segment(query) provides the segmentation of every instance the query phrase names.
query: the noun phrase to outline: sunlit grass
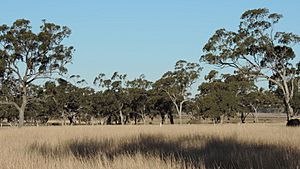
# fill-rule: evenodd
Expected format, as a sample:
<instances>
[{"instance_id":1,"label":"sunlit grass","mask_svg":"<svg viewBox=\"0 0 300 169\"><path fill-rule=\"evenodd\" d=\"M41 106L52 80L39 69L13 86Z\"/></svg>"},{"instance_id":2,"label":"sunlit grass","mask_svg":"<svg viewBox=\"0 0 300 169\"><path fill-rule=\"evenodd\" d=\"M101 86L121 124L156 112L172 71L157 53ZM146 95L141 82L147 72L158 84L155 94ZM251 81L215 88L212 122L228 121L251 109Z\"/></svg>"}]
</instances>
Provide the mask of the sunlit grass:
<instances>
[{"instance_id":1,"label":"sunlit grass","mask_svg":"<svg viewBox=\"0 0 300 169\"><path fill-rule=\"evenodd\" d=\"M247 125L227 124L225 125L203 125L165 126L161 127L157 126L83 126L61 127L31 127L19 129L0 129L0 147L1 153L0 164L1 168L8 168L12 169L17 168L31 169L36 168L61 168L66 169L89 168L93 169L100 168L219 168L296 168L300 166L300 128L286 128L284 124L268 125L259 124Z\"/></svg>"}]
</instances>

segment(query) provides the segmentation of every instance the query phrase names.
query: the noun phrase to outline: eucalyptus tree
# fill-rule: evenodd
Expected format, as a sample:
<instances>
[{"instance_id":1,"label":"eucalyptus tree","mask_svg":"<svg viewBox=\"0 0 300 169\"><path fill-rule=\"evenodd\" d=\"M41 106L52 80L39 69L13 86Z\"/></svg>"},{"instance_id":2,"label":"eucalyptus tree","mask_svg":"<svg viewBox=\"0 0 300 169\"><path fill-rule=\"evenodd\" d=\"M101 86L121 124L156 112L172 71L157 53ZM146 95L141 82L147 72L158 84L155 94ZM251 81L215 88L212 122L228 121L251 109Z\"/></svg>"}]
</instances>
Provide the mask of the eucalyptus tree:
<instances>
[{"instance_id":1,"label":"eucalyptus tree","mask_svg":"<svg viewBox=\"0 0 300 169\"><path fill-rule=\"evenodd\" d=\"M65 92L65 91L61 89L63 88L61 85L62 81L66 82L60 78L58 80L57 78L57 83L56 85L56 81L47 81L42 87L43 90L39 93L38 97L43 106L44 106L45 112L47 115L51 115L51 118L63 118L64 117L64 113L63 109L66 101Z\"/></svg>"},{"instance_id":2,"label":"eucalyptus tree","mask_svg":"<svg viewBox=\"0 0 300 169\"><path fill-rule=\"evenodd\" d=\"M214 123L218 123L222 122L222 121L225 116L229 117L233 117L236 113L239 106L238 105L239 102L235 92L231 90L231 86L226 83L221 79L216 79L206 82L203 83L199 86L198 91L200 92L196 97L195 103L196 105L197 112L196 116L200 116L203 118L212 118L214 122Z\"/></svg>"},{"instance_id":3,"label":"eucalyptus tree","mask_svg":"<svg viewBox=\"0 0 300 169\"><path fill-rule=\"evenodd\" d=\"M3 123L2 122L6 119L9 125L10 124L12 126L16 124L17 117L18 115L16 111L15 112L15 107L11 105L0 105L0 125L2 126Z\"/></svg>"},{"instance_id":4,"label":"eucalyptus tree","mask_svg":"<svg viewBox=\"0 0 300 169\"><path fill-rule=\"evenodd\" d=\"M115 71L111 77L112 78L107 78L106 79L105 74L101 73L95 78L93 83L104 89L103 96L107 96L107 99L103 101L107 103L110 99L110 103L105 107L109 108L106 110L111 113L109 117L111 117L115 112L119 112L119 116L121 124L124 125L125 123L123 110L124 110L127 103L127 94L125 88L126 79L127 75L125 74L121 74Z\"/></svg>"},{"instance_id":5,"label":"eucalyptus tree","mask_svg":"<svg viewBox=\"0 0 300 169\"><path fill-rule=\"evenodd\" d=\"M257 91L257 87L254 82L254 79L250 78L243 74L222 74L220 78L218 78L218 71L213 70L204 78L209 81L202 83L199 87L200 94L196 96L198 96L196 100L196 107L199 111L201 116L207 117L211 117L216 121L214 122L218 122L225 116L232 117L236 115L237 113L241 114L241 118L243 122L250 112L251 112L249 108L252 103L251 96L253 96L253 93Z\"/></svg>"},{"instance_id":6,"label":"eucalyptus tree","mask_svg":"<svg viewBox=\"0 0 300 169\"><path fill-rule=\"evenodd\" d=\"M75 111L80 125L83 120L86 124L87 124L91 122L92 118L94 115L92 111L93 107L92 108L93 102L93 96L95 93L94 89L90 88L88 85L88 84L85 79L81 78L81 76L79 75L71 75L68 80L69 81L69 85L71 88L72 89L70 93L69 94L69 98L71 98L77 102L78 105L76 111Z\"/></svg>"},{"instance_id":7,"label":"eucalyptus tree","mask_svg":"<svg viewBox=\"0 0 300 169\"><path fill-rule=\"evenodd\" d=\"M1 87L0 93L1 99L5 99L6 101L11 100L9 101L13 100L16 103L21 103L21 99L20 95L17 91L15 87L15 86L12 85L12 82L6 81L5 81L2 79L0 79L1 83L0 84L0 89ZM14 105L12 104L0 104L1 111L1 115L0 115L2 118L6 118L8 122L13 122L17 121L19 113L15 113L18 111ZM3 102L2 100L0 103Z\"/></svg>"},{"instance_id":8,"label":"eucalyptus tree","mask_svg":"<svg viewBox=\"0 0 300 169\"><path fill-rule=\"evenodd\" d=\"M199 64L185 61L186 60L180 60L176 62L174 70L166 72L161 78L155 82L154 87L166 93L169 97L174 105L179 116L180 124L182 124L182 112L184 103L190 100L191 93L190 91L192 86L197 80L199 76L202 69Z\"/></svg>"},{"instance_id":9,"label":"eucalyptus tree","mask_svg":"<svg viewBox=\"0 0 300 169\"><path fill-rule=\"evenodd\" d=\"M67 80L59 78L55 81L47 81L43 87L43 91L39 97L45 105L46 111L49 116L56 118L62 118L64 125L67 118L75 120L74 117L79 117L79 123L81 119L87 122L87 117L91 117L91 113L92 96L90 96L94 94L94 90L88 87L81 86L84 83L86 83L84 79L81 79L79 75L71 75ZM71 120L70 123L75 123Z\"/></svg>"},{"instance_id":10,"label":"eucalyptus tree","mask_svg":"<svg viewBox=\"0 0 300 169\"><path fill-rule=\"evenodd\" d=\"M254 99L255 94L257 94L258 88L255 84L255 82L254 78L252 78L244 74L240 73L235 73L237 74L223 74L224 83L228 86L228 90L232 92L233 92L238 103L238 104L235 110L239 112L242 124L243 123L245 123L245 120L249 114L253 114L254 117L254 115L252 109L254 105L254 103L252 99Z\"/></svg>"},{"instance_id":11,"label":"eucalyptus tree","mask_svg":"<svg viewBox=\"0 0 300 169\"><path fill-rule=\"evenodd\" d=\"M63 40L71 35L71 30L65 26L60 26L53 23L43 22L38 33L33 32L29 20L19 19L14 22L11 26L5 24L0 26L0 74L1 90L4 83L5 84L9 84L14 91L10 91L0 97L0 104L12 105L19 111L19 127L23 126L24 122L24 115L27 104L33 99L28 94L28 86L39 79L51 78L53 74L60 74L68 72L65 65L71 62L72 56L74 50L72 46L67 46L63 44ZM19 100L15 100L16 96L21 98Z\"/></svg>"},{"instance_id":12,"label":"eucalyptus tree","mask_svg":"<svg viewBox=\"0 0 300 169\"><path fill-rule=\"evenodd\" d=\"M250 91L246 94L241 97L240 100L241 104L244 108L246 110L244 115L245 116L241 117L242 123L244 122L248 115L252 115L252 116L254 120L253 122L258 122L257 115L258 111L264 109L268 109L272 108L273 110L282 107L282 101L274 92L269 90L265 90L262 88L259 89Z\"/></svg>"},{"instance_id":13,"label":"eucalyptus tree","mask_svg":"<svg viewBox=\"0 0 300 169\"><path fill-rule=\"evenodd\" d=\"M257 123L257 117L258 109L261 104L263 104L264 95L263 95L262 91L258 90L256 91L252 91L249 93L240 98L240 105L242 106L243 110L241 113L241 122L244 123L245 123L246 118L250 115L252 115L254 124L256 121Z\"/></svg>"},{"instance_id":14,"label":"eucalyptus tree","mask_svg":"<svg viewBox=\"0 0 300 169\"><path fill-rule=\"evenodd\" d=\"M293 99L291 101L291 105L295 111L295 115L299 115L300 113L300 92L298 91L295 92L295 97L293 97Z\"/></svg>"},{"instance_id":15,"label":"eucalyptus tree","mask_svg":"<svg viewBox=\"0 0 300 169\"><path fill-rule=\"evenodd\" d=\"M93 103L92 105L93 111L98 118L99 116L102 120L101 119L101 124L112 124L112 123L114 120L116 124L120 122L120 117L119 104L118 106L119 101L116 100L116 96L114 92L107 90L105 91L100 91L96 92L93 96ZM123 112L122 110L122 114L123 116Z\"/></svg>"},{"instance_id":16,"label":"eucalyptus tree","mask_svg":"<svg viewBox=\"0 0 300 169\"><path fill-rule=\"evenodd\" d=\"M238 107L237 111L239 111L242 124L243 123L245 123L246 118L251 114L253 117L255 123L257 120L257 116L258 110L259 108L263 108L278 107L280 101L278 99L272 91L266 91L262 88L258 88L255 83L255 79L252 77L245 74L239 73L238 73L231 75L232 74L227 74L223 75L225 85L227 85L231 87L228 89L235 93L238 103Z\"/></svg>"},{"instance_id":17,"label":"eucalyptus tree","mask_svg":"<svg viewBox=\"0 0 300 169\"><path fill-rule=\"evenodd\" d=\"M168 117L170 122L170 124L174 124L174 116L173 112L174 108L174 105L167 94L158 90L154 89L152 89L148 91L149 96L147 100L147 106L149 110L149 112L152 112L148 115L152 118L153 118L156 116L160 116L161 118L161 124L165 124L166 117Z\"/></svg>"},{"instance_id":18,"label":"eucalyptus tree","mask_svg":"<svg viewBox=\"0 0 300 169\"><path fill-rule=\"evenodd\" d=\"M139 117L143 120L144 124L146 124L146 116L150 113L148 110L148 113L146 112L147 106L147 101L149 98L149 92L148 94L149 89L151 89L152 82L149 81L145 79L145 75L141 74L138 78L134 78L136 79L129 81L131 80L126 81L126 89L128 93L128 100L130 101L129 105L133 111L134 119L136 125L137 121L138 116Z\"/></svg>"},{"instance_id":19,"label":"eucalyptus tree","mask_svg":"<svg viewBox=\"0 0 300 169\"><path fill-rule=\"evenodd\" d=\"M287 32L275 31L275 26L283 16L280 14L274 13L270 13L268 9L263 8L261 9L255 9L244 12L241 17L238 31L229 31L225 29L218 29L202 50L206 53L200 59L211 64L217 65L221 67L230 67L235 69L235 70L258 79L265 79L270 83L276 85L283 93L283 99L285 106L288 119L295 114L290 102L294 95L294 91L295 85L294 81L299 72L298 65L294 60L296 55L293 49L293 45L298 45L300 41L300 37L295 34Z\"/></svg>"},{"instance_id":20,"label":"eucalyptus tree","mask_svg":"<svg viewBox=\"0 0 300 169\"><path fill-rule=\"evenodd\" d=\"M53 102L47 97L45 97L44 89L43 86L39 85L31 84L28 86L28 95L33 98L36 98L28 103L26 107L26 113L24 117L24 118L27 122L36 123L34 124L38 126L40 122L41 123L45 124L54 114L53 114L55 111L53 106Z\"/></svg>"}]
</instances>

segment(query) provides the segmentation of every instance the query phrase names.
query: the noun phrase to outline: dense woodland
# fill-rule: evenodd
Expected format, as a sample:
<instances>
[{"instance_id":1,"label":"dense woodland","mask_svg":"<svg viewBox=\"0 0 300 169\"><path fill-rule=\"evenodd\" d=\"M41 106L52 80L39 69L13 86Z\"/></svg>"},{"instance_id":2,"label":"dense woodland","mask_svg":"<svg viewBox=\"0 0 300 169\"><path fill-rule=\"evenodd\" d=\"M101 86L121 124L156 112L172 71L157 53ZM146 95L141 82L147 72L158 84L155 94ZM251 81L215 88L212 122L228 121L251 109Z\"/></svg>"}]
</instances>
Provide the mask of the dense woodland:
<instances>
[{"instance_id":1,"label":"dense woodland","mask_svg":"<svg viewBox=\"0 0 300 169\"><path fill-rule=\"evenodd\" d=\"M0 24L0 121L5 121L11 123L17 123L22 127L24 123L39 124L45 123L49 120L60 120L64 123L74 123L79 121L85 124L90 124L93 119L102 119L102 124L134 124L149 123L146 119L152 120L159 118L163 125L167 120L173 125L175 117L182 123L182 117L186 115L196 119L211 119L216 123L220 123L225 118L239 117L243 123L246 118L251 116L255 117L257 112L277 111L286 113L288 119L298 115L300 108L300 96L298 83L299 75L299 64L295 61L296 55L292 47L299 44L300 37L292 33L277 31L274 26L281 20L282 14L270 13L268 9L255 9L246 11L242 14L238 28L235 32L224 29L218 29L203 48L203 53L198 63L192 63L181 59L175 63L174 69L164 73L161 78L150 82L143 74L133 79L128 79L126 74L121 72L114 72L108 75L101 73L94 79L93 84L89 84L79 75L66 76L67 66L72 60L74 48L63 44L63 40L71 35L71 30L67 27L44 21L40 27L40 32L34 33L30 25L30 21L24 19L16 20L12 25ZM212 70L206 75L202 73L204 62L223 68L231 68L233 73L224 73ZM268 88L257 86L258 80L266 80L269 84ZM192 92L192 88L198 86L197 94ZM205 81L199 84L199 79L204 77Z\"/></svg>"}]
</instances>

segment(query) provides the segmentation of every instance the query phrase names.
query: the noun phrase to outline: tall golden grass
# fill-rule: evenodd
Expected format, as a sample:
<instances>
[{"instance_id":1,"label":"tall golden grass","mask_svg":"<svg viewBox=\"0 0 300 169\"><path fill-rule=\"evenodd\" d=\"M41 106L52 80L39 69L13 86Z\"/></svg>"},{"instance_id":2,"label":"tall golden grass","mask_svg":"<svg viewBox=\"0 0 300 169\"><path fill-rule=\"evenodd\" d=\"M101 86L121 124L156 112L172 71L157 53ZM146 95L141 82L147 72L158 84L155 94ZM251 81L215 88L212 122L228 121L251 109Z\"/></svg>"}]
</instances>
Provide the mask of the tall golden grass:
<instances>
[{"instance_id":1,"label":"tall golden grass","mask_svg":"<svg viewBox=\"0 0 300 169\"><path fill-rule=\"evenodd\" d=\"M234 168L269 168L276 169L300 167L300 128L289 128L284 126L284 124L268 124L270 125L256 124L241 125L233 124L222 125L199 125L151 126L85 126L55 127L25 127L20 129L16 128L6 128L0 129L0 169L35 169L39 168L60 169L92 169L107 168L111 169L120 168L141 168L145 169L162 168Z\"/></svg>"}]
</instances>

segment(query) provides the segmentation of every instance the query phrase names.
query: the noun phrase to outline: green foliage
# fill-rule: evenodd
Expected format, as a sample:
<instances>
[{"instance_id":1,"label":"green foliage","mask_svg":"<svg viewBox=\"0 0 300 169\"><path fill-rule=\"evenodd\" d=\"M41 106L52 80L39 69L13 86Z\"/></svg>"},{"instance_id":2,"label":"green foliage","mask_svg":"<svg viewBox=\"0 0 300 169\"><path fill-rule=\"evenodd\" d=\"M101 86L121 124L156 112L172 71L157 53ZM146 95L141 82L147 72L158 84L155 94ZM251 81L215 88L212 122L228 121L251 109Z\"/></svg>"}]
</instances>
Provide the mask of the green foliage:
<instances>
[{"instance_id":1,"label":"green foliage","mask_svg":"<svg viewBox=\"0 0 300 169\"><path fill-rule=\"evenodd\" d=\"M88 121L92 116L103 118L107 124L125 124L134 119L135 124L141 120L146 124L146 117L153 119L156 115L161 117L162 124L167 116L170 120L170 124L174 123L173 116L176 111L182 124L182 112L187 114L191 112L196 116L213 119L219 123L222 117L231 117L241 114L242 121L251 113L256 112L260 108L278 107L285 105L288 117L297 114L299 110L299 92L296 87L299 80L300 64L295 62L296 55L292 47L300 43L300 36L286 32L275 31L275 26L283 16L276 13L270 13L268 9L262 8L245 11L241 16L237 32L219 28L203 48L204 54L200 60L221 67L230 67L234 69L234 74L223 74L219 76L218 71L212 70L203 78L207 81L198 86L199 93L195 98L191 92L191 88L199 78L202 67L197 63L188 62L184 60L177 61L173 70L167 72L154 83L147 80L143 74L132 80L127 80L127 75L114 72L110 78L101 72L94 80L94 84L98 86L101 91L96 91L86 86L87 82L78 75L73 75L68 78L57 78L56 81L51 80L42 85L33 84L37 79L52 79L54 74L60 75L67 72L66 65L71 62L74 50L72 46L65 46L62 41L70 36L71 30L66 27L43 21L38 33L33 32L29 21L24 19L17 20L10 26L4 24L0 26L0 120L6 118L12 120L17 118L16 109L19 113L20 126L24 117L27 121L32 120L36 122L52 118L57 119L75 115L80 120ZM254 81L261 78L269 80L269 91L258 89Z\"/></svg>"},{"instance_id":2,"label":"green foliage","mask_svg":"<svg viewBox=\"0 0 300 169\"><path fill-rule=\"evenodd\" d=\"M224 29L218 29L215 33L209 40L202 50L206 53L200 59L211 64L217 65L221 67L232 67L237 71L255 78L262 78L267 80L272 84L277 85L284 95L283 100L286 106L287 115L293 115L293 110L290 105L290 101L293 97L294 79L299 73L299 69L293 60L296 56L292 47L300 43L300 36L292 33L282 32L275 32L274 26L279 22L282 17L282 15L275 13L270 13L268 9L260 9L248 10L242 14L238 31L235 32ZM287 84L293 84L290 86Z\"/></svg>"},{"instance_id":3,"label":"green foliage","mask_svg":"<svg viewBox=\"0 0 300 169\"><path fill-rule=\"evenodd\" d=\"M135 79L131 81L126 81L126 85L127 87L126 89L128 96L127 98L129 103L128 106L131 110L134 117L135 125L137 122L137 118L141 118L144 122L145 124L145 120L146 116L151 114L148 107L147 108L147 103L149 96L149 92L147 91L151 88L152 82L146 80L144 75L140 75L140 77Z\"/></svg>"},{"instance_id":4,"label":"green foliage","mask_svg":"<svg viewBox=\"0 0 300 169\"><path fill-rule=\"evenodd\" d=\"M71 30L65 26L60 26L53 23L43 22L38 33L33 32L29 20L19 19L14 22L11 26L5 25L0 25L0 74L1 90L5 85L9 84L14 91L10 91L1 95L0 102L1 104L12 105L19 111L19 116L20 126L22 126L24 121L24 112L29 101L28 96L28 88L35 80L50 78L55 73L62 74L67 72L66 64L70 63L74 49L72 46L67 46L63 45L62 41L70 36ZM22 97L20 103L13 98L19 95Z\"/></svg>"},{"instance_id":5,"label":"green foliage","mask_svg":"<svg viewBox=\"0 0 300 169\"><path fill-rule=\"evenodd\" d=\"M151 117L160 116L161 118L161 124L163 124L165 123L165 119L166 115L169 119L170 121L170 124L174 124L173 111L174 113L174 104L166 93L155 89L153 89L148 91L147 107L151 112L152 113L148 115Z\"/></svg>"},{"instance_id":6,"label":"green foliage","mask_svg":"<svg viewBox=\"0 0 300 169\"><path fill-rule=\"evenodd\" d=\"M225 74L221 75L221 78L217 79L217 75L215 71L211 71L208 75L209 76L213 74L214 79L208 78L210 80L201 84L198 89L200 93L196 98L195 102L197 111L195 115L200 116L204 118L211 118L215 120L215 122L220 122L221 118L225 116L230 117L236 116L238 113L247 114L243 117L246 118L249 113L257 110L257 107L263 104L271 104L269 103L264 103L267 98L263 97L266 95L260 90L258 90L254 82L254 79L248 77L242 74L233 74L235 75Z\"/></svg>"},{"instance_id":7,"label":"green foliage","mask_svg":"<svg viewBox=\"0 0 300 169\"><path fill-rule=\"evenodd\" d=\"M180 121L180 125L182 122L182 117L181 119L182 114L183 106L184 103L190 100L189 97L191 96L190 89L194 83L195 83L199 76L202 69L199 64L195 63L191 63L183 60L180 60L176 62L174 71L169 71L164 74L161 79L157 80L154 84L154 88L155 88L164 92L167 94L173 103L179 116Z\"/></svg>"},{"instance_id":8,"label":"green foliage","mask_svg":"<svg viewBox=\"0 0 300 169\"><path fill-rule=\"evenodd\" d=\"M126 90L126 79L127 75L125 74L119 74L118 72L114 72L111 78L107 79L105 78L105 74L102 73L98 75L95 79L93 83L104 89L103 96L106 98L103 103L107 109L106 108L104 113L109 113L108 123L110 124L111 122L111 117L115 117L116 124L120 122L123 125L125 122L124 116L128 116L128 112L129 113L127 108L129 103L127 99L128 93ZM119 116L117 114L118 112ZM112 101L110 102L107 101Z\"/></svg>"},{"instance_id":9,"label":"green foliage","mask_svg":"<svg viewBox=\"0 0 300 169\"><path fill-rule=\"evenodd\" d=\"M201 116L204 118L209 118L207 117L214 119L218 123L221 117L222 116L226 116L230 117L235 115L238 110L239 105L239 101L237 96L239 92L243 91L243 88L239 88L243 81L235 81L233 77L225 74L223 79L216 79L212 81L202 83L198 89L200 93L196 98L196 103L197 112L196 116ZM210 72L208 76L212 74Z\"/></svg>"}]
</instances>

